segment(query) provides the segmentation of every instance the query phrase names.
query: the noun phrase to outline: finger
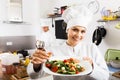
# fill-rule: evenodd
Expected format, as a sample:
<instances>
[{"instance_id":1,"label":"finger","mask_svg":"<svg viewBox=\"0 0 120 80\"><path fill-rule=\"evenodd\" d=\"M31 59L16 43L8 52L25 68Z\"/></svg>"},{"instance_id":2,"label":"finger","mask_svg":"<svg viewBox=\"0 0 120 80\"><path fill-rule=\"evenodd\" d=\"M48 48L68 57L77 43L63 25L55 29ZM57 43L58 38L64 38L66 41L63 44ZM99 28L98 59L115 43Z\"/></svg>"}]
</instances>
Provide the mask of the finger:
<instances>
[{"instance_id":1,"label":"finger","mask_svg":"<svg viewBox=\"0 0 120 80\"><path fill-rule=\"evenodd\" d=\"M84 57L83 60L89 61L92 65L93 62L92 59L88 57Z\"/></svg>"},{"instance_id":2,"label":"finger","mask_svg":"<svg viewBox=\"0 0 120 80\"><path fill-rule=\"evenodd\" d=\"M49 57L46 52L47 51L40 50L36 50L35 53L38 54L48 57Z\"/></svg>"},{"instance_id":3,"label":"finger","mask_svg":"<svg viewBox=\"0 0 120 80\"><path fill-rule=\"evenodd\" d=\"M73 58L75 63L79 63L81 61L79 59Z\"/></svg>"},{"instance_id":4,"label":"finger","mask_svg":"<svg viewBox=\"0 0 120 80\"><path fill-rule=\"evenodd\" d=\"M47 55L45 51L37 50L33 55L33 57L38 57L44 59L48 59L49 57L48 53Z\"/></svg>"},{"instance_id":5,"label":"finger","mask_svg":"<svg viewBox=\"0 0 120 80\"><path fill-rule=\"evenodd\" d=\"M48 59L49 57L45 55L38 55L37 57L41 58L42 59Z\"/></svg>"},{"instance_id":6,"label":"finger","mask_svg":"<svg viewBox=\"0 0 120 80\"><path fill-rule=\"evenodd\" d=\"M83 60L89 60L91 58L87 57L83 57Z\"/></svg>"},{"instance_id":7,"label":"finger","mask_svg":"<svg viewBox=\"0 0 120 80\"><path fill-rule=\"evenodd\" d=\"M40 54L35 53L31 56L34 57L36 57Z\"/></svg>"},{"instance_id":8,"label":"finger","mask_svg":"<svg viewBox=\"0 0 120 80\"><path fill-rule=\"evenodd\" d=\"M41 54L42 55L46 57L50 57L49 56L46 51L39 51Z\"/></svg>"},{"instance_id":9,"label":"finger","mask_svg":"<svg viewBox=\"0 0 120 80\"><path fill-rule=\"evenodd\" d=\"M41 64L41 62L31 61L32 64Z\"/></svg>"},{"instance_id":10,"label":"finger","mask_svg":"<svg viewBox=\"0 0 120 80\"><path fill-rule=\"evenodd\" d=\"M52 52L48 52L47 54L49 57L49 59L52 55Z\"/></svg>"},{"instance_id":11,"label":"finger","mask_svg":"<svg viewBox=\"0 0 120 80\"><path fill-rule=\"evenodd\" d=\"M31 63L36 64L41 64L42 62L41 61L37 61L31 60Z\"/></svg>"},{"instance_id":12,"label":"finger","mask_svg":"<svg viewBox=\"0 0 120 80\"><path fill-rule=\"evenodd\" d=\"M34 58L30 61L35 64L39 64L43 62L43 59L41 59L37 57L32 57Z\"/></svg>"}]
</instances>

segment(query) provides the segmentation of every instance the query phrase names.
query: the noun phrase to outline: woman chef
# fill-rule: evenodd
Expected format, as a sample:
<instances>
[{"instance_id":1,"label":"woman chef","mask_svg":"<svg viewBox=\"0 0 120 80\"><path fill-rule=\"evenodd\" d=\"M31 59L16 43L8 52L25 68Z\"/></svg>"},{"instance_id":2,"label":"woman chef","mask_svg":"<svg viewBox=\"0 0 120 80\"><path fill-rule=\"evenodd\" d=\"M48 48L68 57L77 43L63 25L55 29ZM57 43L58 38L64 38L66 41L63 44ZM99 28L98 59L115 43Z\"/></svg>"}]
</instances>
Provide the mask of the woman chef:
<instances>
[{"instance_id":1,"label":"woman chef","mask_svg":"<svg viewBox=\"0 0 120 80\"><path fill-rule=\"evenodd\" d=\"M49 59L49 54L48 56L47 52L49 53L51 52L54 57L55 56L76 56L81 58L81 57L85 60L89 61L92 66L93 66L93 70L89 75L79 76L67 76L69 77L63 76L57 76L53 75L53 79L56 80L108 80L109 76L109 72L106 64L103 57L102 58L101 54L97 48L94 44L90 44L84 43L82 41L84 38L85 34L87 30L88 24L91 20L92 16L91 18L92 15L88 9L86 7L82 6L74 6L66 9L63 14L63 18L64 20L67 24L67 28L66 30L68 38L64 44L57 47L52 47L45 51L37 50L33 53L32 60L32 64L29 64L28 69L28 74L34 79L39 77L39 78L44 76L45 74L45 72L41 69L43 63L48 59ZM49 52L47 51L51 51Z\"/></svg>"}]
</instances>

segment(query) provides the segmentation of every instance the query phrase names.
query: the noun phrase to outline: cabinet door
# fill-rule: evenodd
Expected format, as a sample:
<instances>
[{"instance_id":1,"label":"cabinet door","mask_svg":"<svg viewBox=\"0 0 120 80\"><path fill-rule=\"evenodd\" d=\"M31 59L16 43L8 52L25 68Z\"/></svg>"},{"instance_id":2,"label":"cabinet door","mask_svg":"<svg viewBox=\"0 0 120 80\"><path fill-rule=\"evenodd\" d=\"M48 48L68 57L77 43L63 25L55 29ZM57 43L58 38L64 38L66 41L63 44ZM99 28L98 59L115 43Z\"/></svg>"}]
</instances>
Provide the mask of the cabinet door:
<instances>
[{"instance_id":1,"label":"cabinet door","mask_svg":"<svg viewBox=\"0 0 120 80\"><path fill-rule=\"evenodd\" d=\"M22 0L9 0L8 5L8 20L14 22L22 22L23 21L22 18L23 18L22 15Z\"/></svg>"}]
</instances>

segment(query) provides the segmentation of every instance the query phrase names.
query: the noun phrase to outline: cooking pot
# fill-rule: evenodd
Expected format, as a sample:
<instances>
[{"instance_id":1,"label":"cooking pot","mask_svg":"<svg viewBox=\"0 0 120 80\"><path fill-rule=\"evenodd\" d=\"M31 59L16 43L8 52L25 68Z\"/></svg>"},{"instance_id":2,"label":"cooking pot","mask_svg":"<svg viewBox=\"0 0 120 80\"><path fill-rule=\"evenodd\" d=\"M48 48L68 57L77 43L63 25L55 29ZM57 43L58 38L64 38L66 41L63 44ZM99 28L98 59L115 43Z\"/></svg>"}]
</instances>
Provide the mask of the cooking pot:
<instances>
[{"instance_id":1,"label":"cooking pot","mask_svg":"<svg viewBox=\"0 0 120 80\"><path fill-rule=\"evenodd\" d=\"M110 65L115 68L120 68L120 61L119 57L115 57L117 58L115 59L110 60Z\"/></svg>"},{"instance_id":2,"label":"cooking pot","mask_svg":"<svg viewBox=\"0 0 120 80\"><path fill-rule=\"evenodd\" d=\"M120 60L110 60L110 65L115 68L120 68Z\"/></svg>"}]
</instances>

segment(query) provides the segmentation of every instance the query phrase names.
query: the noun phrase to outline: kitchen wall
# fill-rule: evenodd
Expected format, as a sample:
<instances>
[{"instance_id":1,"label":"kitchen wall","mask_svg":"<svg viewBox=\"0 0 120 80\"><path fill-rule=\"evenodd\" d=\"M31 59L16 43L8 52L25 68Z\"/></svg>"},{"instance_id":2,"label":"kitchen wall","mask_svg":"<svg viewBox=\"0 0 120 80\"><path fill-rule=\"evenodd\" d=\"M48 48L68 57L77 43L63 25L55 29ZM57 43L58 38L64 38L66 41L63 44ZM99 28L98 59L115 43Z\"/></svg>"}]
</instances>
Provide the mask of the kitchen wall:
<instances>
[{"instance_id":1,"label":"kitchen wall","mask_svg":"<svg viewBox=\"0 0 120 80\"><path fill-rule=\"evenodd\" d=\"M99 3L99 11L92 17L94 17L92 22L91 23L84 41L91 43L92 42L92 38L93 32L97 27L97 26L104 25L104 26L107 31L107 35L103 38L101 43L98 47L103 55L103 57L105 53L108 48L119 49L120 49L119 40L120 42L120 36L118 35L120 32L120 30L115 28L115 25L120 22L120 21L113 21L104 23L100 23L100 21L98 24L97 20L101 19L101 11L104 6L106 9L110 9L112 11L118 11L118 9L120 2L119 0L114 0L116 1L111 0L107 1L101 0L97 0ZM84 0L86 1L80 0L73 0L75 1L71 0L54 0L51 2L48 0L41 1L43 0L41 0L40 8L43 7L44 7L44 10L42 8L41 11L44 11L43 14L41 14L41 17L46 17L47 14L52 13L53 13L54 8L56 7L60 8L59 7L66 5L69 6L81 4L87 5L88 4L90 0ZM48 5L50 6L45 6L47 5L50 4ZM60 19L58 18L57 18L55 19ZM43 4L47 4L45 5ZM45 11L45 15L44 13Z\"/></svg>"},{"instance_id":2,"label":"kitchen wall","mask_svg":"<svg viewBox=\"0 0 120 80\"><path fill-rule=\"evenodd\" d=\"M60 7L66 5L70 6L78 4L82 4L86 5L90 0L58 0L51 0L53 1L47 0L23 0L23 21L26 23L18 24L14 24L4 23L2 22L7 20L7 0L0 0L0 36L8 36L25 35L36 35L38 36L41 32L40 27L40 19L43 18L47 18L47 14L53 13L54 8L56 7ZM104 54L108 48L113 48L120 49L119 40L120 42L120 35L119 37L120 30L113 27L120 21L111 21L113 22L108 22L105 24L104 25L107 30L107 34L105 38L103 39L101 43L98 47L102 53L104 56ZM113 11L119 10L118 9L120 2L120 0L108 0L110 1L102 0L98 0L100 5L100 8L98 13L93 16L94 18L92 22L91 23L84 41L91 43L92 41L92 36L93 32L96 28L96 26L98 26L102 24L102 23L95 22L102 17L101 16L100 12L103 7L106 7L106 9L111 9ZM53 34L54 36L54 28L51 27L51 31ZM61 42L64 40L59 40L57 41ZM50 17L49 20L51 21ZM60 18L55 18L58 19Z\"/></svg>"},{"instance_id":3,"label":"kitchen wall","mask_svg":"<svg viewBox=\"0 0 120 80\"><path fill-rule=\"evenodd\" d=\"M38 1L40 0L33 0L35 1L31 0L23 0L23 19L24 23L20 23L16 24L12 23L4 23L4 21L7 21L7 17L9 13L8 12L8 0L0 0L0 36L11 36L26 35L35 35L36 33L35 34L35 30L39 25L39 15L40 17L39 12L38 6L39 8L39 3Z\"/></svg>"},{"instance_id":4,"label":"kitchen wall","mask_svg":"<svg viewBox=\"0 0 120 80\"><path fill-rule=\"evenodd\" d=\"M98 46L100 49L102 53L103 51L103 55L106 51L106 49L111 48L116 49L120 49L120 45L119 44L120 38L119 33L120 35L120 29L116 29L115 27L117 23L118 24L120 21L108 21L110 22L106 22L104 25L107 31L107 35L106 36L102 41L100 45ZM100 0L99 3L100 3L100 7L101 9L100 10L101 10L104 6L106 9L109 9L114 12L114 11L118 11L119 10L118 7L120 7L119 3L120 5L120 1L118 0L113 1L113 0L106 1L102 0ZM99 14L100 16L100 12L99 10L98 16ZM97 25L101 24L102 23L98 23Z\"/></svg>"}]
</instances>

